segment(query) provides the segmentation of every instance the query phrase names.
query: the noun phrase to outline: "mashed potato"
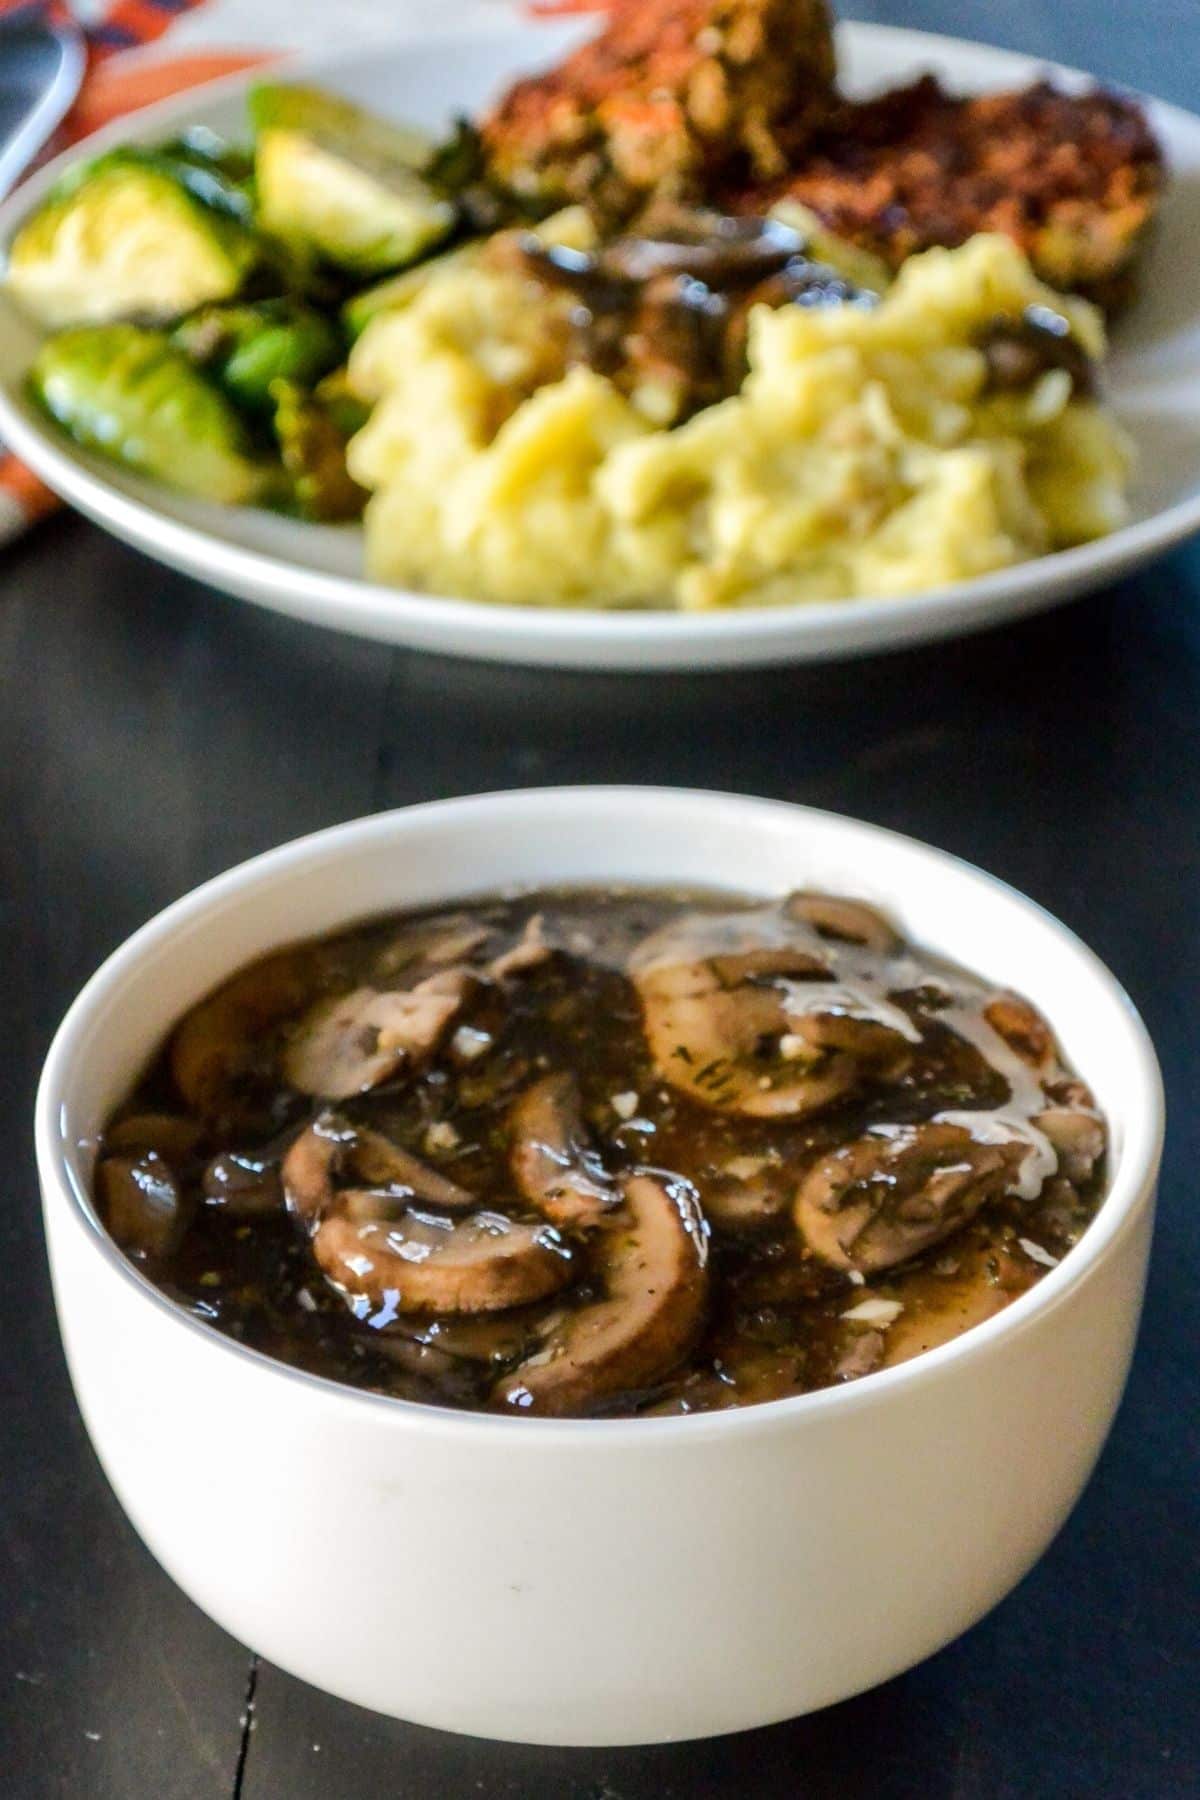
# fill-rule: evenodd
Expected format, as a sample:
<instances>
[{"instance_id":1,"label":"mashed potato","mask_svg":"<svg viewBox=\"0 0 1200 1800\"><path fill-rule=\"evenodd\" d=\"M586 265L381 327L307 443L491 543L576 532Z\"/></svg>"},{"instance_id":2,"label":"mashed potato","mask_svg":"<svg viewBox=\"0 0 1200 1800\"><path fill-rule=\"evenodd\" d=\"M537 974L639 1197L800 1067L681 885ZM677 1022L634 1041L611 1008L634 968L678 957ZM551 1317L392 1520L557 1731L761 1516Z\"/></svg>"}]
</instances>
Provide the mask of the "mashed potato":
<instances>
[{"instance_id":1,"label":"mashed potato","mask_svg":"<svg viewBox=\"0 0 1200 1800\"><path fill-rule=\"evenodd\" d=\"M375 410L349 448L352 475L373 493L366 515L368 569L374 578L442 593L545 606L663 606L696 609L914 593L966 579L1108 532L1123 522L1130 451L1121 430L1096 403L1076 396L1065 370L1049 370L1020 392L988 392L986 363L974 340L997 320L1041 303L1067 315L1079 344L1096 359L1105 349L1099 313L1045 289L1008 239L983 235L954 250L933 250L908 262L877 306L759 307L751 314L747 376L740 391L672 430L657 427L605 377L581 366L561 374L561 300L508 271L454 263L435 271L403 310L376 318L354 349L350 376Z\"/></svg>"}]
</instances>

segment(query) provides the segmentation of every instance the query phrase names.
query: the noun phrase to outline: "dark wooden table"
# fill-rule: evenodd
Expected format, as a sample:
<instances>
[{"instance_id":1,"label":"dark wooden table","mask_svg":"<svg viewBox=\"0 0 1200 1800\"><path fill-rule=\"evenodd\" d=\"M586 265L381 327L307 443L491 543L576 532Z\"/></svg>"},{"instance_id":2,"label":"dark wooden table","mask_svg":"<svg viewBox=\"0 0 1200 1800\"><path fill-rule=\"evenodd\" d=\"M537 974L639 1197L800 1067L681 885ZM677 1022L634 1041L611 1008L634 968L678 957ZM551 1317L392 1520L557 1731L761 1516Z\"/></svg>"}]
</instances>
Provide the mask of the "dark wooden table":
<instances>
[{"instance_id":1,"label":"dark wooden table","mask_svg":"<svg viewBox=\"0 0 1200 1800\"><path fill-rule=\"evenodd\" d=\"M505 671L393 652L276 620L165 572L75 519L60 518L5 555L0 568L0 946L5 1052L0 1059L0 1120L13 1157L0 1216L0 1796L105 1800L357 1800L396 1795L408 1800L702 1800L703 1796L990 1800L1081 1796L1134 1800L1200 1793L1198 1381L1200 1108L1200 551L1185 552L1104 596L1019 627L920 652L827 669L648 680ZM1092 1484L1050 1553L1010 1599L958 1644L878 1692L801 1722L713 1744L610 1752L556 1752L487 1745L390 1722L329 1699L263 1663L200 1615L150 1559L111 1497L78 1421L57 1340L41 1243L29 1129L36 1074L55 1021L98 960L157 909L217 870L299 833L378 808L475 789L579 781L647 781L712 786L805 800L898 827L980 862L1045 903L1096 946L1141 1005L1165 1063L1171 1125L1147 1315L1127 1397ZM1024 0L1003 10L984 0L916 0L871 14L1006 41L1193 100L1200 53L1195 0Z\"/></svg>"}]
</instances>

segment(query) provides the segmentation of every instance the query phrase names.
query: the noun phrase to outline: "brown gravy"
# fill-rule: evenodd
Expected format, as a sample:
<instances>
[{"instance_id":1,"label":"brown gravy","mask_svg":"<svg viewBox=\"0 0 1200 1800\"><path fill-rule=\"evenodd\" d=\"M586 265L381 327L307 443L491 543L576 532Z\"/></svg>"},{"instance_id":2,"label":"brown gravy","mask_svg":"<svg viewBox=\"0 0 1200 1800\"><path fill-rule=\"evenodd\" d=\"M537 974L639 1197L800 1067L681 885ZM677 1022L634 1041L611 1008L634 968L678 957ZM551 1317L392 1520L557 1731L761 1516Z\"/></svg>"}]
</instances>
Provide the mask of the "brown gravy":
<instances>
[{"instance_id":1,"label":"brown gravy","mask_svg":"<svg viewBox=\"0 0 1200 1800\"><path fill-rule=\"evenodd\" d=\"M1029 1005L903 943L881 917L858 903L812 894L767 904L703 895L619 890L549 892L391 918L263 959L193 1009L105 1130L96 1183L99 1210L113 1236L159 1289L217 1330L282 1361L369 1390L439 1405L577 1416L688 1413L776 1399L864 1376L957 1335L1030 1287L1078 1241L1102 1198L1106 1134L1089 1092L1063 1066L1048 1026Z\"/></svg>"}]
</instances>

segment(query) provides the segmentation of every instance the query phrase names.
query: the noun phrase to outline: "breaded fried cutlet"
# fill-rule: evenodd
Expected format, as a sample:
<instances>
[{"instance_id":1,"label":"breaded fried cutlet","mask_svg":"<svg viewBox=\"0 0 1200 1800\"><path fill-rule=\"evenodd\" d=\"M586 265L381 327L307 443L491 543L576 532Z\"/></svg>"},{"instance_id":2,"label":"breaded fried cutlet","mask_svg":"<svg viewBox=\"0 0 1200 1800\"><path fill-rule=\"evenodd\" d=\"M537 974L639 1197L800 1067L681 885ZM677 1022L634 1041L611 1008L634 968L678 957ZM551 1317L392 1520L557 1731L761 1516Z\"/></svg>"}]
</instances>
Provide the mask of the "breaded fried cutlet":
<instances>
[{"instance_id":1,"label":"breaded fried cutlet","mask_svg":"<svg viewBox=\"0 0 1200 1800\"><path fill-rule=\"evenodd\" d=\"M1059 289L1083 293L1112 310L1130 297L1134 263L1158 208L1165 181L1164 156L1142 110L1133 100L1100 88L1069 94L1044 81L1022 90L965 98L948 95L933 76L865 103L846 102L820 127L798 121L790 173L784 178L727 191L720 198L730 210L759 214L786 197L808 207L832 233L882 257L893 268L911 254L937 245L954 246L981 231L1001 232L1018 242L1042 278Z\"/></svg>"},{"instance_id":2,"label":"breaded fried cutlet","mask_svg":"<svg viewBox=\"0 0 1200 1800\"><path fill-rule=\"evenodd\" d=\"M625 219L649 198L697 199L718 175L760 181L778 177L787 166L778 135L784 123L792 133L833 104L835 60L827 0L615 0L605 29L549 72L515 83L482 124L482 137L490 180L531 207L545 211L572 201L585 201L604 217Z\"/></svg>"}]
</instances>

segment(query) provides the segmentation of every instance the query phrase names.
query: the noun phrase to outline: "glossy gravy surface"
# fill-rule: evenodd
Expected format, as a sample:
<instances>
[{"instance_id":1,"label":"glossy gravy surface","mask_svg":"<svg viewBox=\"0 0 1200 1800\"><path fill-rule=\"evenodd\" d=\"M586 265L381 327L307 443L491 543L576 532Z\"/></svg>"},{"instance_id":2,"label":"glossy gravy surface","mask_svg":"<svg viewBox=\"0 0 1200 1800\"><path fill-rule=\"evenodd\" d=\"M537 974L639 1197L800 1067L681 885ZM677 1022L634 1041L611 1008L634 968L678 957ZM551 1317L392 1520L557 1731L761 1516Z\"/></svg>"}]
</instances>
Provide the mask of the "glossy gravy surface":
<instances>
[{"instance_id":1,"label":"glossy gravy surface","mask_svg":"<svg viewBox=\"0 0 1200 1800\"><path fill-rule=\"evenodd\" d=\"M1063 1066L1049 1029L1032 1007L901 942L876 913L826 896L741 904L724 896L612 890L537 894L397 917L263 959L192 1011L107 1128L97 1171L97 1203L113 1236L166 1294L216 1329L279 1360L367 1389L439 1405L579 1416L686 1413L764 1401L862 1377L944 1341L998 1311L1054 1267L1087 1227L1103 1194L1105 1131L1089 1093Z\"/></svg>"}]
</instances>

